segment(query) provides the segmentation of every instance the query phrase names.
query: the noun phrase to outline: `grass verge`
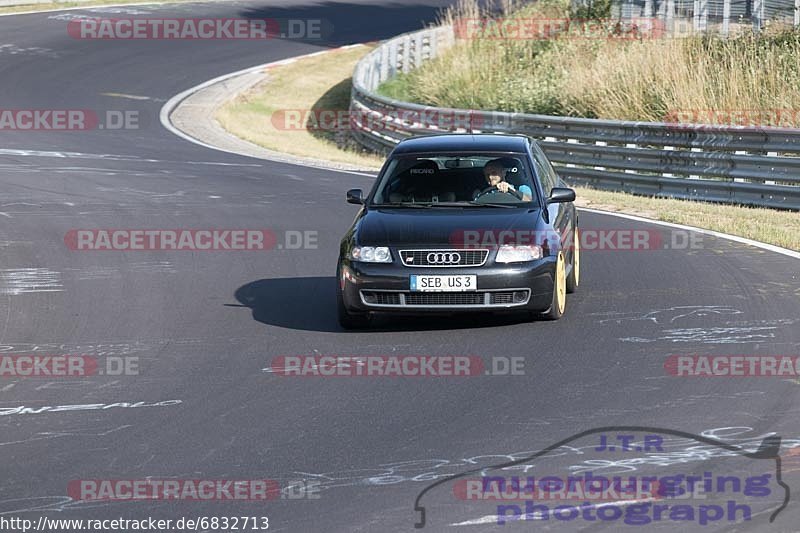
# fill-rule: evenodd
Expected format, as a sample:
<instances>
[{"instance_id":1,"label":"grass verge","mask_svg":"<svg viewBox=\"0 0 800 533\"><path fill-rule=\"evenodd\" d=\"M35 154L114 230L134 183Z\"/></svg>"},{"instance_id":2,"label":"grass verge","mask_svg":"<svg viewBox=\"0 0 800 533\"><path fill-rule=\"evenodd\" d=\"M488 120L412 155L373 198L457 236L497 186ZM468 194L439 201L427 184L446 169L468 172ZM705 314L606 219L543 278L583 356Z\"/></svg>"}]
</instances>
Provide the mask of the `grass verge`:
<instances>
[{"instance_id":1,"label":"grass verge","mask_svg":"<svg viewBox=\"0 0 800 533\"><path fill-rule=\"evenodd\" d=\"M635 196L629 194L597 190L584 187L576 187L578 206L637 215L662 221L703 228L739 236L790 249L800 252L800 212L790 212L761 208L753 208L673 199Z\"/></svg>"},{"instance_id":2,"label":"grass verge","mask_svg":"<svg viewBox=\"0 0 800 533\"><path fill-rule=\"evenodd\" d=\"M219 111L217 118L228 131L264 147L299 156L311 157L377 169L383 161L381 157L365 153L346 141L346 131L316 131L304 129L297 131L286 131L273 127L272 116L276 111L290 109L347 109L349 104L350 79L355 63L371 48L360 47L336 52L336 62L326 55L303 59L291 64L274 68L270 72L270 79L231 101ZM714 230L800 251L800 213L639 196L577 187L578 206L632 214L654 219Z\"/></svg>"},{"instance_id":3,"label":"grass verge","mask_svg":"<svg viewBox=\"0 0 800 533\"><path fill-rule=\"evenodd\" d=\"M360 147L350 138L347 123L352 75L356 62L372 47L360 46L323 54L271 69L268 79L223 105L214 116L224 128L236 136L266 148L299 156L355 165L361 168L379 168L383 158ZM320 123L318 129L312 126Z\"/></svg>"}]
</instances>

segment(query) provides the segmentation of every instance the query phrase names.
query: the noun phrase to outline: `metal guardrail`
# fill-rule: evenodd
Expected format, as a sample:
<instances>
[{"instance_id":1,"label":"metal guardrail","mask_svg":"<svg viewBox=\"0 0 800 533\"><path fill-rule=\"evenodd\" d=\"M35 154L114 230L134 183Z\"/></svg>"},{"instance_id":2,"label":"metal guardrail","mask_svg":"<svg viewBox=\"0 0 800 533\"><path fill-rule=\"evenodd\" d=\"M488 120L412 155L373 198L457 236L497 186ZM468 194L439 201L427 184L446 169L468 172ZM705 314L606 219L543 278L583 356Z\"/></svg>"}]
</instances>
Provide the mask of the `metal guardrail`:
<instances>
[{"instance_id":1,"label":"metal guardrail","mask_svg":"<svg viewBox=\"0 0 800 533\"><path fill-rule=\"evenodd\" d=\"M729 127L590 119L487 111L446 109L403 102L375 94L378 85L399 73L407 73L456 41L452 27L435 27L403 35L387 41L360 60L354 71L350 110L352 132L361 145L385 153L401 140L410 136L449 132L516 133L537 138L561 176L570 181L604 189L650 195L800 210L800 129Z\"/></svg>"}]
</instances>

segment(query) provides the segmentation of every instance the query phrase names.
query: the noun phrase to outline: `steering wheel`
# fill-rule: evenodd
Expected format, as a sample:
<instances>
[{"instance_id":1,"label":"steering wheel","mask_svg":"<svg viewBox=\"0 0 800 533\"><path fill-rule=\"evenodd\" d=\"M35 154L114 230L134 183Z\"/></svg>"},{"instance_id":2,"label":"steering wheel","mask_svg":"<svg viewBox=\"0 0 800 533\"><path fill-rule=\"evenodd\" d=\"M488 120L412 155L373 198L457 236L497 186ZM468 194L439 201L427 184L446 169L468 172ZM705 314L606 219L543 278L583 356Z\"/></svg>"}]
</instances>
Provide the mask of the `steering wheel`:
<instances>
[{"instance_id":1,"label":"steering wheel","mask_svg":"<svg viewBox=\"0 0 800 533\"><path fill-rule=\"evenodd\" d=\"M495 186L489 186L481 191L476 195L475 200L479 198L488 194L508 194L513 196L520 200L523 200L523 195L518 190L514 189L510 189L506 192L499 191Z\"/></svg>"}]
</instances>

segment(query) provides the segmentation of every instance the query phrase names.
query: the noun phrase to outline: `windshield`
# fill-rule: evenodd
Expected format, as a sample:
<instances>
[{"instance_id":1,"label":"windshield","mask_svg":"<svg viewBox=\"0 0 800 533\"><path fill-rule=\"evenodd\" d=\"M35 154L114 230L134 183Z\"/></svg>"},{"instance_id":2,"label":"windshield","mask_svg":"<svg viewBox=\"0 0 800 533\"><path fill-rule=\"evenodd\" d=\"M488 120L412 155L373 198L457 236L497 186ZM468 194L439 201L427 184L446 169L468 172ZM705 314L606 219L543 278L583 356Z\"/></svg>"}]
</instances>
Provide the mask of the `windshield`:
<instances>
[{"instance_id":1,"label":"windshield","mask_svg":"<svg viewBox=\"0 0 800 533\"><path fill-rule=\"evenodd\" d=\"M472 154L438 155L402 155L391 159L381 177L370 205L412 206L497 205L524 205L537 200L526 158L523 154L502 155L492 154Z\"/></svg>"}]
</instances>

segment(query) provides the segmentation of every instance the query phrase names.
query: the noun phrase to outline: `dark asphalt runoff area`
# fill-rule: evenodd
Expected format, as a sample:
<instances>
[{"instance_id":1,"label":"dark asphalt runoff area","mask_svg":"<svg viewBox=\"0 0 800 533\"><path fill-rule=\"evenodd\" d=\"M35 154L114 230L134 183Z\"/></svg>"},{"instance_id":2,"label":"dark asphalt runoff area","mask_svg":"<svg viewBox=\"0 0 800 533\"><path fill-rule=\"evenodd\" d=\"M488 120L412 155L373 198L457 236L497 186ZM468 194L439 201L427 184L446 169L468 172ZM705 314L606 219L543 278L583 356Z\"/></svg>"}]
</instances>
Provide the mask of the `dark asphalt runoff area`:
<instances>
[{"instance_id":1,"label":"dark asphalt runoff area","mask_svg":"<svg viewBox=\"0 0 800 533\"><path fill-rule=\"evenodd\" d=\"M247 158L197 146L168 132L159 122L159 109L173 95L227 72L342 45L387 38L431 23L444 2L308 1L287 0L98 8L0 17L0 109L83 109L139 112L138 129L78 131L0 130L0 356L85 354L100 361L136 361L137 372L66 378L0 376L0 519L181 519L268 516L271 532L413 532L416 496L431 483L478 468L490 476L602 475L724 475L743 478L771 472L769 496L750 497L752 519L736 524L726 517L701 525L698 520L700 501L688 501L695 518L626 526L621 520L556 519L497 522L498 506L526 503L465 500L459 497L455 479L423 494L427 531L583 530L798 531L800 511L800 383L792 377L676 377L664 369L672 355L800 355L800 260L744 244L598 213L580 212L581 228L599 231L648 231L664 244L653 250L584 249L581 287L568 298L565 318L554 322L527 322L509 316L381 320L373 331L346 332L337 325L334 286L339 241L357 211L343 199L347 188L370 188L372 177ZM66 26L75 16L324 19L334 31L321 40L81 40L70 37ZM266 228L283 239L286 232L316 232L317 247L261 251L74 251L64 242L69 230L95 228ZM281 375L270 365L276 356L325 355L470 355L494 363L521 357L523 372L463 377L294 377ZM284 490L273 500L82 500L67 488L82 480L274 480ZM591 434L529 461L499 470L491 467L526 457L583 431L614 426L648 426L704 436L754 451L766 436L780 435L783 480L792 490L788 506L769 522L785 495L774 479L776 460L752 458L689 438L664 435L659 449L597 450L600 436ZM708 500L738 500L742 494L713 494ZM198 531L235 531L206 523ZM608 441L632 431L607 430ZM689 235L694 246L678 246Z\"/></svg>"}]
</instances>

